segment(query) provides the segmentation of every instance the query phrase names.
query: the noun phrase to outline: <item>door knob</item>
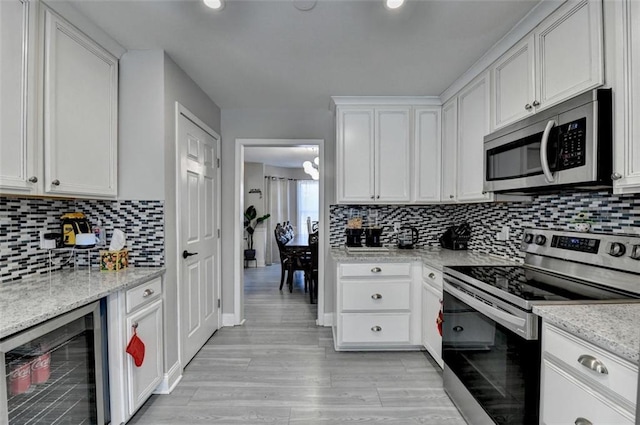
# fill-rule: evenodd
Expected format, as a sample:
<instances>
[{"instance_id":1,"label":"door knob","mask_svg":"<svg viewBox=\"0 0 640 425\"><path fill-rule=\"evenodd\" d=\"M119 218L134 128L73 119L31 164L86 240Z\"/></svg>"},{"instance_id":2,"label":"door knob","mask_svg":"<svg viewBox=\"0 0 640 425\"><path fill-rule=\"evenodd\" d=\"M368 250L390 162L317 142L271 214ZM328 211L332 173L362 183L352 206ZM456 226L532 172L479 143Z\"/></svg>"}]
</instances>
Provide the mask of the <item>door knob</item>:
<instances>
[{"instance_id":1,"label":"door knob","mask_svg":"<svg viewBox=\"0 0 640 425\"><path fill-rule=\"evenodd\" d=\"M184 250L182 254L182 257L185 259L191 256L199 254L197 252L191 253L186 250Z\"/></svg>"},{"instance_id":2,"label":"door knob","mask_svg":"<svg viewBox=\"0 0 640 425\"><path fill-rule=\"evenodd\" d=\"M54 186L56 186L60 185L60 181L57 179L54 180L50 183Z\"/></svg>"},{"instance_id":3,"label":"door knob","mask_svg":"<svg viewBox=\"0 0 640 425\"><path fill-rule=\"evenodd\" d=\"M540 104L540 102L536 100L535 99L532 103L532 106L535 107L539 106Z\"/></svg>"},{"instance_id":4,"label":"door knob","mask_svg":"<svg viewBox=\"0 0 640 425\"><path fill-rule=\"evenodd\" d=\"M38 182L38 178L35 176L33 176L29 178L28 181L32 183L36 183Z\"/></svg>"}]
</instances>

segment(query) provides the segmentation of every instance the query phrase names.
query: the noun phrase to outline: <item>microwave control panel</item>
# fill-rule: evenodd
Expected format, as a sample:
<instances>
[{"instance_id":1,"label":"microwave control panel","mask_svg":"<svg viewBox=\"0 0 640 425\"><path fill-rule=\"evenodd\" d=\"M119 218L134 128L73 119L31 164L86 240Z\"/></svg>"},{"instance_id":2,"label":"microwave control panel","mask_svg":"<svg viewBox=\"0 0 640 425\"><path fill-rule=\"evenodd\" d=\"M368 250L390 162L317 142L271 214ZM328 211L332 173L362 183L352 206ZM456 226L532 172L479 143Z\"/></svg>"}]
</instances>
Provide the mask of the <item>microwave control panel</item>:
<instances>
[{"instance_id":1,"label":"microwave control panel","mask_svg":"<svg viewBox=\"0 0 640 425\"><path fill-rule=\"evenodd\" d=\"M586 118L582 118L560 126L559 125L558 140L558 160L557 169L560 170L568 169L582 166L586 164L586 159L585 155L586 147Z\"/></svg>"}]
</instances>

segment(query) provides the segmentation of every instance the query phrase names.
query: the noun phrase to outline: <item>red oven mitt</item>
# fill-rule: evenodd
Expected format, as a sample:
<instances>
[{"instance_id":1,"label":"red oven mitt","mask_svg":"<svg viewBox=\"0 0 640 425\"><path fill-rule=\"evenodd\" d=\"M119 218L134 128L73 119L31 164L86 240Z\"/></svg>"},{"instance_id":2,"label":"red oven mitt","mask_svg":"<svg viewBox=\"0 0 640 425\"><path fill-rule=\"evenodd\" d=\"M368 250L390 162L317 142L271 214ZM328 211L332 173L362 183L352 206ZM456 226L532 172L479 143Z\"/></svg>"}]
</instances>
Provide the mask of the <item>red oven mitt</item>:
<instances>
[{"instance_id":1,"label":"red oven mitt","mask_svg":"<svg viewBox=\"0 0 640 425\"><path fill-rule=\"evenodd\" d=\"M438 315L436 319L437 328L440 335L441 337L442 335L442 331L443 315L442 300L440 303L440 309Z\"/></svg>"},{"instance_id":2,"label":"red oven mitt","mask_svg":"<svg viewBox=\"0 0 640 425\"><path fill-rule=\"evenodd\" d=\"M132 356L136 367L140 367L143 363L145 354L145 346L141 339L137 335L136 329L134 327L134 333L131 338L127 346L126 352Z\"/></svg>"}]
</instances>

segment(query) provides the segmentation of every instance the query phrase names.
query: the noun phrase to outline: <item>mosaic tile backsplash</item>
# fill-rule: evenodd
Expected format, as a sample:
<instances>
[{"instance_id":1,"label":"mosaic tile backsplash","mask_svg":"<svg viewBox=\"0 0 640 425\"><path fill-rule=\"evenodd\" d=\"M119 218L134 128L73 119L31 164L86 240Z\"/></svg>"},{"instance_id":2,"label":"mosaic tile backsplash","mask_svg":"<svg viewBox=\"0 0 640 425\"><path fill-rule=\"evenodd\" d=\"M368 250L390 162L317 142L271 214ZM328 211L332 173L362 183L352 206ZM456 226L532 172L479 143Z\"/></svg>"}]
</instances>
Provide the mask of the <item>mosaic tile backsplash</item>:
<instances>
[{"instance_id":1,"label":"mosaic tile backsplash","mask_svg":"<svg viewBox=\"0 0 640 425\"><path fill-rule=\"evenodd\" d=\"M574 220L579 213L584 213L592 225L592 231L596 232L640 234L640 195L614 195L609 192L577 192L557 195L535 196L532 202L513 202L418 206L356 206L334 205L330 206L330 246L335 247L345 244L344 230L352 209L366 215L369 210L378 211L379 225L392 227L385 229L382 239L383 245L393 245L392 226L397 223L416 227L420 234L419 246L439 246L438 238L449 226L466 222L472 226L472 237L469 243L470 250L492 254L515 259L522 257L519 248L523 228L527 227L572 229ZM510 238L506 241L497 241L496 234L501 231L503 224L510 228Z\"/></svg>"},{"instance_id":2,"label":"mosaic tile backsplash","mask_svg":"<svg viewBox=\"0 0 640 425\"><path fill-rule=\"evenodd\" d=\"M39 232L43 229L53 232L60 232L60 217L63 213L78 211L85 213L91 225L95 225L101 219L109 244L114 229L120 229L126 233L129 252L129 264L133 266L164 266L164 201L67 200L45 199L29 199L0 197L0 282L13 280L49 270L49 252L39 248ZM52 252L52 270L58 270L64 267L72 267L76 264L85 268L90 260L93 267L98 267L98 249L89 251L76 251L75 261L64 264L72 255L69 251Z\"/></svg>"}]
</instances>

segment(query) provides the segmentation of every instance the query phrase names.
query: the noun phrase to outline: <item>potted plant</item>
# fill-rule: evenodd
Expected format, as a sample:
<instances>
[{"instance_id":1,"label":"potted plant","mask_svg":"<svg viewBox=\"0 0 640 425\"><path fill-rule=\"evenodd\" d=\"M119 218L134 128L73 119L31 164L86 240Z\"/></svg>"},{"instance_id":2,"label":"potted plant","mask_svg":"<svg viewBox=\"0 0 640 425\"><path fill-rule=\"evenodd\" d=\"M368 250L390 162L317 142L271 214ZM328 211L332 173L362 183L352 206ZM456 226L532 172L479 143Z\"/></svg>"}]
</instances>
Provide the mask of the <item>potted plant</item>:
<instances>
[{"instance_id":1,"label":"potted plant","mask_svg":"<svg viewBox=\"0 0 640 425\"><path fill-rule=\"evenodd\" d=\"M248 249L244 249L244 256L245 260L251 260L255 259L256 252L253 248L253 235L257 226L261 223L269 218L271 214L266 214L260 217L258 217L256 208L252 205L245 210L244 216L244 226L245 230L248 234L247 240L248 244Z\"/></svg>"}]
</instances>

